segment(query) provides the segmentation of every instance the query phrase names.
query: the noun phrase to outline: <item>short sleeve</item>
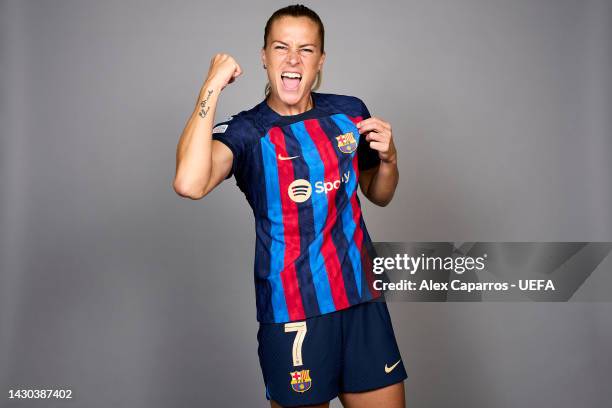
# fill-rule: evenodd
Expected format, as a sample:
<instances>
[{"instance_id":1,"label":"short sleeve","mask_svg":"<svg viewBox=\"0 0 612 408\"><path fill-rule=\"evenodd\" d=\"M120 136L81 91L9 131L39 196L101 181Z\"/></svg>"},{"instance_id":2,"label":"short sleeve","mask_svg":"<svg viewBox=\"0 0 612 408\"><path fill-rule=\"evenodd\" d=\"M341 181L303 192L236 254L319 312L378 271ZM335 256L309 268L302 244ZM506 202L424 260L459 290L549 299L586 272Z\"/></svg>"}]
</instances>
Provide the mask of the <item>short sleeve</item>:
<instances>
[{"instance_id":1,"label":"short sleeve","mask_svg":"<svg viewBox=\"0 0 612 408\"><path fill-rule=\"evenodd\" d=\"M360 135L358 149L357 153L358 155L358 167L360 171L370 169L376 167L380 163L380 159L377 151L373 149L369 146L369 142L365 139L365 135ZM360 100L360 105L362 120L370 118L371 116L365 104Z\"/></svg>"},{"instance_id":2,"label":"short sleeve","mask_svg":"<svg viewBox=\"0 0 612 408\"><path fill-rule=\"evenodd\" d=\"M244 126L238 118L231 117L227 120L216 124L212 130L212 139L217 140L223 143L232 151L233 157L232 167L226 179L230 178L239 170L238 167L244 156L246 137L244 133Z\"/></svg>"}]
</instances>

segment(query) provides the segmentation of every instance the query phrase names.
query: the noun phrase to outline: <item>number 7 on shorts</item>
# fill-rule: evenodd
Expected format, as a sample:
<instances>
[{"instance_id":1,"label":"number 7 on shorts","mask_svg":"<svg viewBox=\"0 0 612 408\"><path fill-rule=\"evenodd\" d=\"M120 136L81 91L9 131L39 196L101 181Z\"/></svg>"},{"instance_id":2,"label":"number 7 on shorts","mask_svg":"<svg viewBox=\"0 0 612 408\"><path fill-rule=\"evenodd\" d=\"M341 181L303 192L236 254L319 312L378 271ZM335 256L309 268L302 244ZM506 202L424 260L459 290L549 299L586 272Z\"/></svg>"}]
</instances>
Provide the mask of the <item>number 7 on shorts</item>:
<instances>
[{"instance_id":1,"label":"number 7 on shorts","mask_svg":"<svg viewBox=\"0 0 612 408\"><path fill-rule=\"evenodd\" d=\"M284 330L286 333L291 332L297 332L294 340L292 349L293 365L296 366L300 366L303 364L302 359L302 344L307 331L306 321L302 321L298 322L285 323Z\"/></svg>"}]
</instances>

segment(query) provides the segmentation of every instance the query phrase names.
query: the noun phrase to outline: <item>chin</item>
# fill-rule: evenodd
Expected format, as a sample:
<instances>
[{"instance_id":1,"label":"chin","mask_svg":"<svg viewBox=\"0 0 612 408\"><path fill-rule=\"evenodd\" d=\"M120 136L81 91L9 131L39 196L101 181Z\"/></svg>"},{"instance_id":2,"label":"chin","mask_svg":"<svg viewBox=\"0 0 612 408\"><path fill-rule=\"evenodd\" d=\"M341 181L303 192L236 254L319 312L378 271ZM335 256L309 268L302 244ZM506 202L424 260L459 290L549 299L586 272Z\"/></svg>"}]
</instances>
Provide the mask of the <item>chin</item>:
<instances>
[{"instance_id":1,"label":"chin","mask_svg":"<svg viewBox=\"0 0 612 408\"><path fill-rule=\"evenodd\" d=\"M296 90L292 91L284 89L283 84L277 84L277 94L280 100L284 103L288 105L294 105L298 103L302 99L306 93L305 89L302 89L301 83Z\"/></svg>"},{"instance_id":2,"label":"chin","mask_svg":"<svg viewBox=\"0 0 612 408\"><path fill-rule=\"evenodd\" d=\"M288 105L293 105L297 104L300 100L302 96L302 93L291 93L283 91L279 92L279 97L282 102Z\"/></svg>"}]
</instances>

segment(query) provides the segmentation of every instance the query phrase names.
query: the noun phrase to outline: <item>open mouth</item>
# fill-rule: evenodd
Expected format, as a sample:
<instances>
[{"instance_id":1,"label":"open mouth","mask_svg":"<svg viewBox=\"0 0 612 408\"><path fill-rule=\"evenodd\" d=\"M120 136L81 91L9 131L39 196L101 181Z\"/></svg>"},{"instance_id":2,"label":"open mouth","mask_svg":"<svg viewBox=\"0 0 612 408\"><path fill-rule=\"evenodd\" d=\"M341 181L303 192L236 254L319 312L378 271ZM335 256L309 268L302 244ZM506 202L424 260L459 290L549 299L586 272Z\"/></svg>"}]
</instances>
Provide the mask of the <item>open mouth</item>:
<instances>
[{"instance_id":1,"label":"open mouth","mask_svg":"<svg viewBox=\"0 0 612 408\"><path fill-rule=\"evenodd\" d=\"M302 78L301 74L296 72L291 72L285 71L281 73L281 78L283 85L284 89L289 91L293 91L297 89Z\"/></svg>"}]
</instances>

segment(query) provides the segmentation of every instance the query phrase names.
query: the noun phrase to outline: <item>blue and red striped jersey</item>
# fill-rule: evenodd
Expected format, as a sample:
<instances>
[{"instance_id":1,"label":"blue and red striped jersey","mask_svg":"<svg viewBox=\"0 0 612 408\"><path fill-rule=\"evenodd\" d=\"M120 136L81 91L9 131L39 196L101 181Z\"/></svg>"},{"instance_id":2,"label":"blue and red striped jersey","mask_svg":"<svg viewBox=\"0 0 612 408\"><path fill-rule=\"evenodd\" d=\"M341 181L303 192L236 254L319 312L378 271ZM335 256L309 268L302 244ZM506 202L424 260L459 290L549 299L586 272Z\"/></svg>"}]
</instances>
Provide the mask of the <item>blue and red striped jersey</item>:
<instances>
[{"instance_id":1,"label":"blue and red striped jersey","mask_svg":"<svg viewBox=\"0 0 612 408\"><path fill-rule=\"evenodd\" d=\"M212 137L230 147L234 157L229 177L234 176L237 185L244 194L254 213L256 237L254 274L258 322L279 323L293 321L328 313L379 297L382 293L373 288L372 260L376 255L363 218L358 191L359 171L379 165L378 153L359 134L356 123L371 116L364 103L356 97L312 92L314 108L298 115L282 116L271 109L265 100L249 110L238 113L228 120L214 125Z\"/></svg>"}]
</instances>

